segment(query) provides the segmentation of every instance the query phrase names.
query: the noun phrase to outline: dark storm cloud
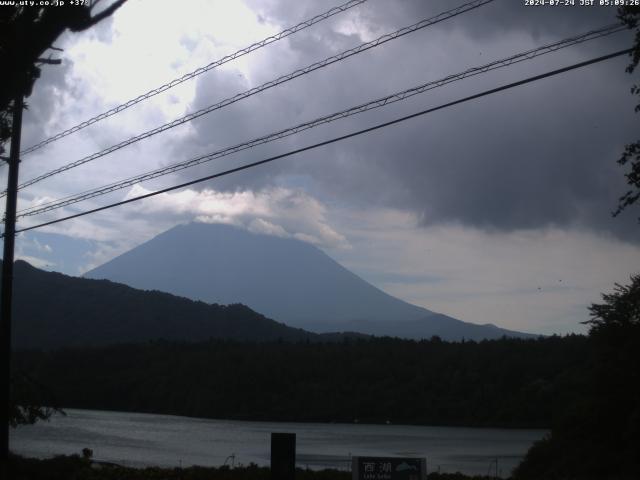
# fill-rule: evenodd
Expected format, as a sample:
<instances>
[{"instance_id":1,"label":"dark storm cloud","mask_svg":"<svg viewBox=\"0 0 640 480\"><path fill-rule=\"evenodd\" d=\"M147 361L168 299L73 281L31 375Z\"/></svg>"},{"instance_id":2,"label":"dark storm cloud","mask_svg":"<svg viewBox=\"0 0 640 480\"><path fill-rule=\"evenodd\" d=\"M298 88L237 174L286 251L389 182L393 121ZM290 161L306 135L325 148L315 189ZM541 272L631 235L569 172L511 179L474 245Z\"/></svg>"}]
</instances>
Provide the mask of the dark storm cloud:
<instances>
[{"instance_id":1,"label":"dark storm cloud","mask_svg":"<svg viewBox=\"0 0 640 480\"><path fill-rule=\"evenodd\" d=\"M463 30L467 35L479 38L489 38L502 35L511 31L524 31L536 39L549 34L556 35L563 35L568 31L596 27L616 21L616 7L588 6L528 6L524 0L496 0L490 4L479 8L469 15L465 14L456 18L454 22L447 23L445 28ZM405 23L441 13L466 2L465 1L435 0L431 1L407 0L402 2L384 2L376 1L362 9L363 17L374 24L387 26Z\"/></svg>"},{"instance_id":2,"label":"dark storm cloud","mask_svg":"<svg viewBox=\"0 0 640 480\"><path fill-rule=\"evenodd\" d=\"M61 47L62 51L48 50L45 56L62 60L60 65L42 65L40 78L36 82L31 96L25 99L28 107L23 118L24 126L23 130L22 147L28 147L44 139L46 128L57 134L60 130L60 126L52 123L54 115L69 98L82 99L86 94L85 87L76 82L69 82L68 78L73 69L73 61L66 51L68 47L81 36L88 38L94 38L105 44L110 44L113 34L113 17L108 17L86 31L81 33L66 31L52 44L57 48Z\"/></svg>"},{"instance_id":3,"label":"dark storm cloud","mask_svg":"<svg viewBox=\"0 0 640 480\"><path fill-rule=\"evenodd\" d=\"M422 211L424 224L452 220L484 228L514 229L585 224L598 227L611 226L621 235L628 225L622 219L612 226L609 217L621 188L621 174L615 164L616 148L632 135L631 128L621 128L619 118L601 114L607 101L606 88L601 93L603 98L592 98L590 94L581 94L574 80L564 79L550 84L548 88L532 86L530 90L507 93L499 99L489 99L423 122L425 129L433 129L434 123L441 122L440 134L418 135L419 125L414 126L415 140L400 147L402 162L393 162L388 155L380 160L390 168L406 169L405 179L408 189L413 193L408 205ZM585 106L583 111L576 110L575 105ZM563 100L572 107L563 109Z\"/></svg>"},{"instance_id":4,"label":"dark storm cloud","mask_svg":"<svg viewBox=\"0 0 640 480\"><path fill-rule=\"evenodd\" d=\"M55 113L64 101L65 94L73 94L76 87L67 84L66 77L73 67L72 61L65 57L60 65L45 65L41 67L41 75L35 85L32 95L26 98L27 109L23 116L22 144L25 148L43 140L43 130L52 119ZM52 52L54 58L62 56L58 53ZM57 126L51 125L54 130Z\"/></svg>"},{"instance_id":5,"label":"dark storm cloud","mask_svg":"<svg viewBox=\"0 0 640 480\"><path fill-rule=\"evenodd\" d=\"M615 164L625 143L634 140L637 125L629 89L632 78L623 72L627 58L612 61L453 108L382 131L219 180L209 185L221 190L256 189L296 179L305 179L300 185L322 193L325 200L345 201L363 207L371 205L406 209L418 213L424 225L454 222L489 230L509 231L557 226L589 229L637 242L640 236L633 214L613 220L610 214L624 190L623 171ZM583 32L614 21L614 8L560 8L524 7L523 2L498 1L493 4L278 87L195 121L188 154L199 154L238 143L340 109L523 50ZM253 161L502 84L582 60L631 44L629 35L621 35L502 71L432 92L382 112L356 117L238 155L235 162ZM293 36L289 42L271 47L266 54L258 58L252 79L230 69L217 71L199 79L194 110L360 43L354 34L337 34L338 19ZM361 7L358 21L377 36L452 7L451 2L371 2ZM261 17L285 27L316 12L307 2L256 2ZM209 166L183 174L190 178L213 168ZM218 163L217 170L233 163L231 158Z\"/></svg>"},{"instance_id":6,"label":"dark storm cloud","mask_svg":"<svg viewBox=\"0 0 640 480\"><path fill-rule=\"evenodd\" d=\"M591 73L595 76L576 75L473 102L405 125L396 132L384 133L358 145L359 153L402 185L402 189L389 194L387 181L370 186L369 200L376 203L381 198L421 214L424 225L452 221L487 229L511 230L552 226L580 226L613 232L623 238L638 239L638 226L631 215L613 220L610 214L624 188L621 169L615 163L625 142L634 137L633 119L622 84L601 82L606 77ZM327 173L324 182L331 184L331 175ZM623 62L618 62L618 68L623 68Z\"/></svg>"},{"instance_id":7,"label":"dark storm cloud","mask_svg":"<svg viewBox=\"0 0 640 480\"><path fill-rule=\"evenodd\" d=\"M424 223L457 222L482 228L506 230L552 226L577 226L612 231L623 238L637 238L634 222L629 216L612 221L609 215L623 189L622 172L615 162L625 143L633 139L634 122L628 81L622 73L626 59L616 61L456 108L383 132L306 155L305 162L285 161L268 169L220 181L217 188L260 188L287 174L307 175L329 195L365 204L404 207L420 213ZM498 35L542 36L543 44L607 23L613 18L611 9L546 9L524 8L520 2L498 2L444 25L436 33L422 32L403 46L389 45L365 59L349 60L328 72L319 72L268 93L216 119L202 120L196 127L200 137L211 139L203 131L214 132L223 140L250 138L272 131L270 127L285 126L377 96L425 72L429 77L483 60L477 52L458 52L458 59L442 59L438 68L406 59L439 54L433 44L425 48L415 42L472 38L490 61L492 52L510 51L500 43ZM372 25L395 23L394 28L451 6L449 2L372 3L361 10ZM290 46L301 64L332 53L319 41L317 32L300 34ZM238 92L238 83L223 74L202 81L199 91ZM353 119L326 131L337 133L363 127L368 122ZM434 104L456 95L433 92L430 103ZM609 47L601 42L597 48L589 45L591 55ZM416 111L411 105L397 109L398 113ZM338 44L347 44L354 39L339 36ZM279 9L270 15L289 12L278 2ZM264 155L283 150L272 147L263 151ZM370 85L361 86L363 77L371 79ZM335 32L324 31L328 35L336 42ZM413 61L412 73L403 74ZM359 82L357 89L345 87ZM452 92L466 93L463 87ZM618 38L608 44L624 42Z\"/></svg>"},{"instance_id":8,"label":"dark storm cloud","mask_svg":"<svg viewBox=\"0 0 640 480\"><path fill-rule=\"evenodd\" d=\"M468 35L484 38L498 36L510 31L525 31L535 37L550 34L564 34L568 31L585 29L615 22L616 8L596 6L588 7L578 5L571 7L527 6L524 0L497 0L491 4L456 18L454 22L443 24L445 29L462 29ZM463 0L454 1L448 0L413 0L393 1L371 0L356 10L359 16L370 25L372 30L382 34L389 28L402 26L446 11L467 2ZM250 0L246 2L259 13L260 17L278 24L288 25L307 16L319 13L318 4L314 2L301 2L297 0Z\"/></svg>"}]
</instances>

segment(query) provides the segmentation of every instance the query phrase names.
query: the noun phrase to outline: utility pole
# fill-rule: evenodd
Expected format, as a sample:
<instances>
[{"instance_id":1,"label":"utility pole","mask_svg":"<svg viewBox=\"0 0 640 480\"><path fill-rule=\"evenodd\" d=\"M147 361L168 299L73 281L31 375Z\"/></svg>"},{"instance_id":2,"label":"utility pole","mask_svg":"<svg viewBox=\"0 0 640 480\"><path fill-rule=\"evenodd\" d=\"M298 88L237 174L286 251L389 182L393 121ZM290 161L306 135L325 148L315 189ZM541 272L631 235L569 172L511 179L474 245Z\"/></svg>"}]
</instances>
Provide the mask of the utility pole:
<instances>
[{"instance_id":1,"label":"utility pole","mask_svg":"<svg viewBox=\"0 0 640 480\"><path fill-rule=\"evenodd\" d=\"M8 179L6 201L2 272L2 282L0 288L0 393L1 410L0 425L1 430L0 437L0 478L8 478L9 434L11 386L11 329L15 228L17 200L19 159L23 104L23 95L21 90L14 95L13 105L12 132L8 165Z\"/></svg>"}]
</instances>

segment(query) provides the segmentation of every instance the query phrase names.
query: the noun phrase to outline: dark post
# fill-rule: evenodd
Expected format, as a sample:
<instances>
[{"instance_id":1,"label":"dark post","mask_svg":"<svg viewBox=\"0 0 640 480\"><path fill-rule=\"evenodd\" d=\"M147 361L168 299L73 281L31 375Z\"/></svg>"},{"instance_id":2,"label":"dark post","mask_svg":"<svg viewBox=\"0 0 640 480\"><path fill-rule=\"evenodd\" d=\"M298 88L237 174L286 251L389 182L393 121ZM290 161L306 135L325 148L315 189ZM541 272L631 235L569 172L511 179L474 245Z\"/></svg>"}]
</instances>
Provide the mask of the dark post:
<instances>
[{"instance_id":1,"label":"dark post","mask_svg":"<svg viewBox=\"0 0 640 480\"><path fill-rule=\"evenodd\" d=\"M295 480L296 435L293 433L271 433L271 480Z\"/></svg>"},{"instance_id":2,"label":"dark post","mask_svg":"<svg viewBox=\"0 0 640 480\"><path fill-rule=\"evenodd\" d=\"M9 445L10 395L11 361L11 326L14 248L19 158L23 103L23 96L20 94L15 96L13 105L12 133L10 150L5 220L1 291L0 296L0 352L1 416L0 420L2 431L0 437L0 473L3 478L7 478Z\"/></svg>"}]
</instances>

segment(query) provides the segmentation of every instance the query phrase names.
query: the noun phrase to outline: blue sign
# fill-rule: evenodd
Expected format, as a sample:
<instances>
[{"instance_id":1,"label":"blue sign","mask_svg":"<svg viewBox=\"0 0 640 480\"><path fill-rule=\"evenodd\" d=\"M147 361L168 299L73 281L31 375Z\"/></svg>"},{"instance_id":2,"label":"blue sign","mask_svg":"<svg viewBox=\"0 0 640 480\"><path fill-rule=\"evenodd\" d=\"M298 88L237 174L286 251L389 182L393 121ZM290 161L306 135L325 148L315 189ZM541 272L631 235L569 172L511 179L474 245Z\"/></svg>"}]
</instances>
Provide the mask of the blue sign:
<instances>
[{"instance_id":1,"label":"blue sign","mask_svg":"<svg viewBox=\"0 0 640 480\"><path fill-rule=\"evenodd\" d=\"M352 457L352 480L426 480L426 458L381 457Z\"/></svg>"}]
</instances>

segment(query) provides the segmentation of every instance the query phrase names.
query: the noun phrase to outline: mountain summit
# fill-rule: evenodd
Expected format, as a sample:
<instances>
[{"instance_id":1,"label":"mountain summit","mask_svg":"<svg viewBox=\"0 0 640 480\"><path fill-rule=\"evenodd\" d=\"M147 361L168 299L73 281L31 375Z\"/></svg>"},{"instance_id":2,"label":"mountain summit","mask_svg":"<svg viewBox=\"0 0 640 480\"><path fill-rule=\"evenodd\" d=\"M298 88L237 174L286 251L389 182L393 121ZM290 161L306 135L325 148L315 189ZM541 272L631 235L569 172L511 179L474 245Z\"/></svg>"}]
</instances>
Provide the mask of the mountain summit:
<instances>
[{"instance_id":1,"label":"mountain summit","mask_svg":"<svg viewBox=\"0 0 640 480\"><path fill-rule=\"evenodd\" d=\"M352 331L377 335L386 335L418 339L437 335L446 340L499 338L504 335L521 337L530 335L502 329L490 324L480 325L465 322L410 304L385 293L343 267L319 249L299 240L252 233L230 225L192 223L177 226L86 274L87 278L106 279L141 289L162 291L204 302L227 304L241 303L269 317L292 326L318 332Z\"/></svg>"}]
</instances>

